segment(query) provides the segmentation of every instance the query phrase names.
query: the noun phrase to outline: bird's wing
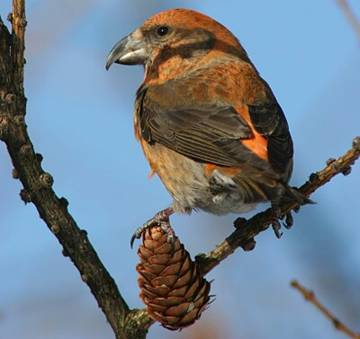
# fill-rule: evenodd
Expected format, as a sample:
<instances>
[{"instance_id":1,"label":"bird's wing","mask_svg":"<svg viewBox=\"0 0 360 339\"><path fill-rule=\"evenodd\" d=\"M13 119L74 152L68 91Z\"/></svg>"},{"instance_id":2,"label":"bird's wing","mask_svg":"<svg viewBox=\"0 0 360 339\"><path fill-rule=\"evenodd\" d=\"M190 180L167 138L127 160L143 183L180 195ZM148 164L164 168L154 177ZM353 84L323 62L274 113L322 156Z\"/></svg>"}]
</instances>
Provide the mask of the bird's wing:
<instances>
[{"instance_id":1,"label":"bird's wing","mask_svg":"<svg viewBox=\"0 0 360 339\"><path fill-rule=\"evenodd\" d=\"M265 104L247 105L243 107L251 121L247 121L242 114L231 105L208 100L202 101L192 100L190 96L186 98L189 93L184 93L183 86L178 89L176 83L171 85L170 89L164 85L140 88L137 98L138 103L137 114L138 128L142 138L150 143L159 143L181 154L200 162L231 167L241 167L245 165L251 167L272 172L283 173L292 156L292 145L286 121L280 107L276 102L270 106ZM258 151L261 147L266 149Z\"/></svg>"},{"instance_id":2,"label":"bird's wing","mask_svg":"<svg viewBox=\"0 0 360 339\"><path fill-rule=\"evenodd\" d=\"M286 119L280 106L276 101L271 92L270 99L269 100L252 105L248 105L248 111L253 126L257 132L266 137L268 141L267 148L269 161L275 170L281 173L290 172L291 172L292 168L293 144ZM288 177L291 173L287 173Z\"/></svg>"}]
</instances>

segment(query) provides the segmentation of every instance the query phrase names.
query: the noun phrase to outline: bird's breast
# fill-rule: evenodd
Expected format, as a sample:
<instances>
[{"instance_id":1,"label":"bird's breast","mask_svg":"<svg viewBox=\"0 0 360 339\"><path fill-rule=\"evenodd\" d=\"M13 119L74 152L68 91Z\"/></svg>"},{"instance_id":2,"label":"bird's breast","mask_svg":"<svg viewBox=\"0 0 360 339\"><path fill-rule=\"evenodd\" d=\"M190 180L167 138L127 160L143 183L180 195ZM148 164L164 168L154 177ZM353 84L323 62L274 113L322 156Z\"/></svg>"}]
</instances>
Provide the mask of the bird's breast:
<instances>
[{"instance_id":1,"label":"bird's breast","mask_svg":"<svg viewBox=\"0 0 360 339\"><path fill-rule=\"evenodd\" d=\"M201 209L214 214L226 214L232 212L245 212L255 207L256 201L249 203L244 201L244 193L241 188L231 179L236 171L232 170L226 171L222 173L214 168L210 168L208 165L197 162L178 153L158 143L151 145L144 140L140 138L142 148L153 172L157 174L167 189L174 199L174 207L177 212L189 213L193 209Z\"/></svg>"},{"instance_id":2,"label":"bird's breast","mask_svg":"<svg viewBox=\"0 0 360 339\"><path fill-rule=\"evenodd\" d=\"M149 163L153 173L157 174L167 189L174 199L176 209L181 212L188 212L197 205L197 200L206 200L209 193L207 189L208 183L201 164L198 163L160 144L156 143L153 145L148 144L145 140L140 139L143 151Z\"/></svg>"}]
</instances>

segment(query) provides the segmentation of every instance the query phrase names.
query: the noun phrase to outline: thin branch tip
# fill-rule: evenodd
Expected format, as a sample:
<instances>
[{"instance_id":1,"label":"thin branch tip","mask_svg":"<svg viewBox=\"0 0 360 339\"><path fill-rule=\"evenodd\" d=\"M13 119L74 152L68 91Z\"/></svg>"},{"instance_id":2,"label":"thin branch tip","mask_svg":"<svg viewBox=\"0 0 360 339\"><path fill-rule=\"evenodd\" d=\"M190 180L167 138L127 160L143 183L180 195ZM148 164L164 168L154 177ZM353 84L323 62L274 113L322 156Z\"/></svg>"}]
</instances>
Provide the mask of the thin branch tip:
<instances>
[{"instance_id":1,"label":"thin branch tip","mask_svg":"<svg viewBox=\"0 0 360 339\"><path fill-rule=\"evenodd\" d=\"M324 316L333 324L334 328L341 332L342 332L350 338L355 339L360 339L360 333L357 333L352 330L346 325L341 321L318 300L314 292L308 289L301 284L296 280L292 280L289 285L295 289L303 296L305 300L314 305L320 312Z\"/></svg>"},{"instance_id":2,"label":"thin branch tip","mask_svg":"<svg viewBox=\"0 0 360 339\"><path fill-rule=\"evenodd\" d=\"M336 0L339 6L350 25L351 26L359 41L360 43L360 21L351 7L348 1L349 0Z\"/></svg>"}]
</instances>

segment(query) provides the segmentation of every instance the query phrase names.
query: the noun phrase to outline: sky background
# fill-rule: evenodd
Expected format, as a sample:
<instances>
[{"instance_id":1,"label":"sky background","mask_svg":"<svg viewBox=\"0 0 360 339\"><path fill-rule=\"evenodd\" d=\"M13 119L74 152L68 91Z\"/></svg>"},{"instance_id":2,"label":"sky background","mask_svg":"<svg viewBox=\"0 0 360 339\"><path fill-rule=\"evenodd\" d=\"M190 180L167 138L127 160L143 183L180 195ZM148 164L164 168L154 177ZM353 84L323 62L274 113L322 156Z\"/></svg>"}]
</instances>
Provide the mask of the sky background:
<instances>
[{"instance_id":1,"label":"sky background","mask_svg":"<svg viewBox=\"0 0 360 339\"><path fill-rule=\"evenodd\" d=\"M360 115L358 102L360 87L360 55L359 42L336 2L330 0L306 1L225 1L65 0L27 0L26 93L28 100L26 121L35 149L44 156L43 168L54 176L56 193L69 199L69 209L81 227L86 229L92 243L131 307L144 307L138 296L136 265L138 259L135 251L129 248L129 239L134 229L172 201L157 178L148 179L149 167L133 135L132 117L134 96L143 76L142 67L113 66L110 72L105 71L105 59L113 44L142 23L144 19L163 9L181 7L196 9L213 17L225 25L238 37L261 74L271 86L288 119L295 145L295 166L291 184L300 185L311 172L322 168L328 158L338 156L349 148L353 137L360 134ZM360 234L359 209L360 167L358 163L349 177L339 176L312 196L318 205L304 207L295 217L295 226L278 241L270 230L257 237L257 248L249 254L239 250L208 275L216 300L195 325L180 332L169 332L157 324L151 327L148 339L190 339L206 337L210 339L275 338L343 338L325 318L288 285L293 277L315 291L321 301L354 330L360 331ZM40 219L33 205L26 205L19 199L20 183L10 177L12 168L5 146L0 144L0 339L99 339L114 338L111 330L92 296L69 259L62 256L59 244ZM203 213L196 213L190 216L174 216L171 224L192 255L210 250L230 233L235 216L217 217ZM10 10L10 0L0 0L0 14L4 19ZM360 16L360 2L353 0L350 4Z\"/></svg>"}]
</instances>

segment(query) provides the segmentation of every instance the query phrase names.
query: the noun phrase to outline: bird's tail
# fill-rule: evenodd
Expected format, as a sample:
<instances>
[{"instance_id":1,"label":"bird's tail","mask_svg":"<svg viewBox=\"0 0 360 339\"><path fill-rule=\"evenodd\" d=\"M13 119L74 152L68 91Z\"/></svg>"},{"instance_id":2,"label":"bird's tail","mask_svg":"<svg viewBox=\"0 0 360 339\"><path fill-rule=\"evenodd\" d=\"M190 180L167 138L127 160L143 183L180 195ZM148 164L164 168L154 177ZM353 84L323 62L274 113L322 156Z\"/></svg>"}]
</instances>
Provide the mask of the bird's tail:
<instances>
[{"instance_id":1,"label":"bird's tail","mask_svg":"<svg viewBox=\"0 0 360 339\"><path fill-rule=\"evenodd\" d=\"M285 183L281 183L282 189L283 189L283 193L280 199L280 203L289 203L293 201L294 201L300 206L308 204L316 204L316 202L315 202L308 197L306 195L299 191L299 189L295 187L292 187Z\"/></svg>"}]
</instances>

